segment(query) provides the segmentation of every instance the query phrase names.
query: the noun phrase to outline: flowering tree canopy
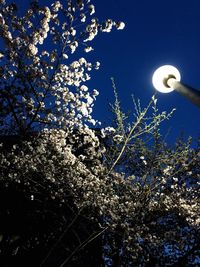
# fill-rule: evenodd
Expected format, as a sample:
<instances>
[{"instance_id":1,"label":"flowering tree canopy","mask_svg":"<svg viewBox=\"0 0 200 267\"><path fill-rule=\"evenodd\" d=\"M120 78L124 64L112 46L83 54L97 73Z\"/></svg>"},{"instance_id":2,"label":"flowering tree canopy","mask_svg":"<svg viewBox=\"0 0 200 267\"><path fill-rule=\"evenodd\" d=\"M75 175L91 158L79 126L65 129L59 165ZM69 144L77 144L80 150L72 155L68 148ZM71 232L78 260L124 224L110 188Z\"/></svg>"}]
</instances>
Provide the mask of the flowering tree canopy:
<instances>
[{"instance_id":1,"label":"flowering tree canopy","mask_svg":"<svg viewBox=\"0 0 200 267\"><path fill-rule=\"evenodd\" d=\"M181 266L186 262L188 266L196 266L199 255L200 206L199 191L200 174L199 148L190 148L190 139L186 142L178 141L174 147L169 147L162 141L159 129L161 122L170 118L173 112L159 112L157 108L157 98L153 96L146 108L142 108L140 102L133 98L134 108L134 119L132 120L122 111L113 79L115 102L111 105L114 116L113 127L98 129L90 129L98 123L92 116L92 109L99 92L95 89L89 90L87 82L91 77L92 71L99 68L100 63L87 61L87 53L92 52L92 41L99 32L109 32L114 28L121 30L126 25L122 22L114 22L111 18L101 23L95 16L95 6L88 0L51 1L48 6L41 6L37 0L30 1L28 10L20 10L16 3L8 4L4 1L0 0L0 189L0 201L5 204L0 208L0 260L8 266L52 266Z\"/></svg>"},{"instance_id":2,"label":"flowering tree canopy","mask_svg":"<svg viewBox=\"0 0 200 267\"><path fill-rule=\"evenodd\" d=\"M76 52L81 53L87 53L92 51L91 42L99 32L110 32L112 28L123 29L125 23L119 22L117 23L109 19L102 23L94 16L95 8L89 1L72 1L70 0L65 2L53 1L49 7L45 6L40 6L38 1L31 1L29 8L22 15L16 4L6 4L5 1L0 1L0 37L2 49L0 51L0 104L1 112L0 116L1 128L8 131L12 130L23 134L38 129L55 127L65 129L69 127L76 127L88 122L94 126L96 122L91 115L94 100L98 94L98 90L89 91L85 83L91 78L90 73L93 69L99 69L100 62L89 62L83 56L76 60L73 60L69 57Z\"/></svg>"}]
</instances>

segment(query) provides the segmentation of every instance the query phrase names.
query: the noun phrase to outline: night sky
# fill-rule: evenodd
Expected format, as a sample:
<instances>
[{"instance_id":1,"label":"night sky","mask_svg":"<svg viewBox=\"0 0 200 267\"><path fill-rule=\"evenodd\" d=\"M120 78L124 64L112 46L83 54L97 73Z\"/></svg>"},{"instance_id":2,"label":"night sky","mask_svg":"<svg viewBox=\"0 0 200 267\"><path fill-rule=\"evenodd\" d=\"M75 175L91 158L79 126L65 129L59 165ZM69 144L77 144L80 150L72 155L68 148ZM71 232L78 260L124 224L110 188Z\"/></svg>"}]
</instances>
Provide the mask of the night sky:
<instances>
[{"instance_id":1,"label":"night sky","mask_svg":"<svg viewBox=\"0 0 200 267\"><path fill-rule=\"evenodd\" d=\"M96 104L95 115L103 121L109 122L109 115L107 109L108 103L112 101L112 89L110 77L114 77L123 106L127 109L133 109L131 98L131 94L141 99L141 103L145 106L155 91L151 83L152 75L156 68L162 65L168 64L176 66L181 73L182 78L182 82L200 90L200 4L199 0L170 0L166 1L154 0L149 1L145 0L136 1L130 0L102 0L96 2L96 15L102 19L111 18L124 21L126 24L124 31L114 31L110 34L103 34L96 39L94 56L101 62L101 68L99 72L95 74L92 84L99 89L100 95ZM173 108L177 109L172 119L163 124L163 136L169 131L167 142L172 143L181 132L184 132L186 137L190 135L197 139L200 133L200 111L199 107L195 106L176 92L168 94L157 93L158 105L159 109L168 111Z\"/></svg>"},{"instance_id":2,"label":"night sky","mask_svg":"<svg viewBox=\"0 0 200 267\"><path fill-rule=\"evenodd\" d=\"M118 91L119 96L126 110L133 110L133 104L131 100L131 95L134 94L136 98L140 99L144 108L148 103L155 91L152 85L152 75L156 68L162 65L168 64L176 66L180 70L182 78L182 82L200 90L200 0L170 0L166 1L154 0L149 1L145 0L136 1L132 0L100 0L91 2L95 4L96 10L96 16L102 20L107 18L111 18L117 21L124 21L126 24L125 30L121 31L114 30L110 33L102 33L97 36L93 43L94 51L88 54L91 61L100 61L101 65L100 70L95 72L91 80L88 85L100 91L100 95L97 99L94 111L94 118L99 120L109 126L111 116L108 112L108 104L113 101L113 92L110 77L114 77ZM183 131L186 137L190 135L196 138L200 135L200 109L175 92L168 94L157 93L159 109L169 111L173 108L177 109L171 120L163 124L163 136L169 131L167 139L168 143L173 143L177 136ZM24 8L29 1L22 0L17 2ZM39 1L44 3L49 1Z\"/></svg>"}]
</instances>

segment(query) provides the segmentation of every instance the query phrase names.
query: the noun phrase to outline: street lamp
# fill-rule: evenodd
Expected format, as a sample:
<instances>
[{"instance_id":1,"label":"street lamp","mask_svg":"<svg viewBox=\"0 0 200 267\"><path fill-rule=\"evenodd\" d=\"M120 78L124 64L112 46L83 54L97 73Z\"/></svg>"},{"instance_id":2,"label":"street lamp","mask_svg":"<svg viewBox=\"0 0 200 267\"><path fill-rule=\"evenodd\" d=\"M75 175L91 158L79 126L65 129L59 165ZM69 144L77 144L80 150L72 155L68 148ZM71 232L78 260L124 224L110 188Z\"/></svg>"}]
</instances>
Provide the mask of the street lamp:
<instances>
[{"instance_id":1,"label":"street lamp","mask_svg":"<svg viewBox=\"0 0 200 267\"><path fill-rule=\"evenodd\" d=\"M155 71L153 75L152 82L156 90L157 90L163 93L167 93L172 92L174 89L195 104L199 106L200 106L200 91L183 84L180 82L181 78L180 71L179 73L178 69L173 66L169 65L165 65L160 67Z\"/></svg>"}]
</instances>

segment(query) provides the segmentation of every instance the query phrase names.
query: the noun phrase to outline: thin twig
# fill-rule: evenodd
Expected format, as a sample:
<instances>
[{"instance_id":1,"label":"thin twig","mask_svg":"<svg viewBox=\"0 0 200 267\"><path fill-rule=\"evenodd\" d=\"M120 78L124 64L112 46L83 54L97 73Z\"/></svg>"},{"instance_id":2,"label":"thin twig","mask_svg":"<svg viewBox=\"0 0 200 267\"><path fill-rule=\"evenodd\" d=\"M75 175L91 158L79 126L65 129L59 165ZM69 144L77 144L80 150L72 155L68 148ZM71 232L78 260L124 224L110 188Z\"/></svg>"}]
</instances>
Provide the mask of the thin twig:
<instances>
[{"instance_id":1,"label":"thin twig","mask_svg":"<svg viewBox=\"0 0 200 267\"><path fill-rule=\"evenodd\" d=\"M44 264L52 253L56 247L60 242L71 227L77 219L80 214L81 210L79 210L79 211L72 221L71 222L62 233L58 239L51 248L46 256L43 260L40 265L40 267L44 265Z\"/></svg>"},{"instance_id":2,"label":"thin twig","mask_svg":"<svg viewBox=\"0 0 200 267\"><path fill-rule=\"evenodd\" d=\"M108 173L109 175L111 172L114 168L120 159L129 141L131 136L136 128L140 123L146 114L148 110L151 105L153 100L151 100L149 104L140 115L140 116L136 122L133 126L128 135L126 139L125 140L124 144L117 158L110 169Z\"/></svg>"},{"instance_id":3,"label":"thin twig","mask_svg":"<svg viewBox=\"0 0 200 267\"><path fill-rule=\"evenodd\" d=\"M105 228L101 231L98 233L94 235L94 234L91 235L83 242L77 247L76 247L70 255L59 267L64 267L65 264L72 258L75 253L82 249L91 242L99 236L104 232L106 231L108 227Z\"/></svg>"}]
</instances>

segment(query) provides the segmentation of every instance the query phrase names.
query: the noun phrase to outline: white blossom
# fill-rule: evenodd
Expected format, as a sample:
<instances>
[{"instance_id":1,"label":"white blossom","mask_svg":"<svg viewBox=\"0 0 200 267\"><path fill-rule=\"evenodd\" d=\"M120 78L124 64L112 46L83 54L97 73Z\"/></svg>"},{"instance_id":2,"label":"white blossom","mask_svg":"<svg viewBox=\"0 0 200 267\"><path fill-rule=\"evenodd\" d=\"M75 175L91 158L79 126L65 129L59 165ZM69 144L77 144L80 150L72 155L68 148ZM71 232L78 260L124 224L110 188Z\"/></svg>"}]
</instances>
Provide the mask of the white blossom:
<instances>
[{"instance_id":1,"label":"white blossom","mask_svg":"<svg viewBox=\"0 0 200 267\"><path fill-rule=\"evenodd\" d=\"M95 69L98 70L100 66L100 62L96 62Z\"/></svg>"},{"instance_id":2,"label":"white blossom","mask_svg":"<svg viewBox=\"0 0 200 267\"><path fill-rule=\"evenodd\" d=\"M32 55L36 55L38 51L38 49L35 45L31 44L29 44L29 51Z\"/></svg>"},{"instance_id":3,"label":"white blossom","mask_svg":"<svg viewBox=\"0 0 200 267\"><path fill-rule=\"evenodd\" d=\"M119 30L123 30L125 27L125 23L123 22L120 22L116 23L116 28Z\"/></svg>"},{"instance_id":4,"label":"white blossom","mask_svg":"<svg viewBox=\"0 0 200 267\"><path fill-rule=\"evenodd\" d=\"M68 55L64 53L63 56L64 59L68 59Z\"/></svg>"},{"instance_id":5,"label":"white blossom","mask_svg":"<svg viewBox=\"0 0 200 267\"><path fill-rule=\"evenodd\" d=\"M100 95L99 94L99 93L95 88L93 91L93 95L96 96Z\"/></svg>"},{"instance_id":6,"label":"white blossom","mask_svg":"<svg viewBox=\"0 0 200 267\"><path fill-rule=\"evenodd\" d=\"M83 50L87 53L91 51L94 50L91 46L88 46Z\"/></svg>"},{"instance_id":7,"label":"white blossom","mask_svg":"<svg viewBox=\"0 0 200 267\"><path fill-rule=\"evenodd\" d=\"M83 13L80 14L81 22L85 22L86 20L86 15Z\"/></svg>"},{"instance_id":8,"label":"white blossom","mask_svg":"<svg viewBox=\"0 0 200 267\"><path fill-rule=\"evenodd\" d=\"M85 91L85 92L88 91L88 87L84 85L83 84L80 88L80 90Z\"/></svg>"},{"instance_id":9,"label":"white blossom","mask_svg":"<svg viewBox=\"0 0 200 267\"><path fill-rule=\"evenodd\" d=\"M95 9L94 5L89 5L89 8L88 6L90 13L90 15L93 15L95 13Z\"/></svg>"}]
</instances>

